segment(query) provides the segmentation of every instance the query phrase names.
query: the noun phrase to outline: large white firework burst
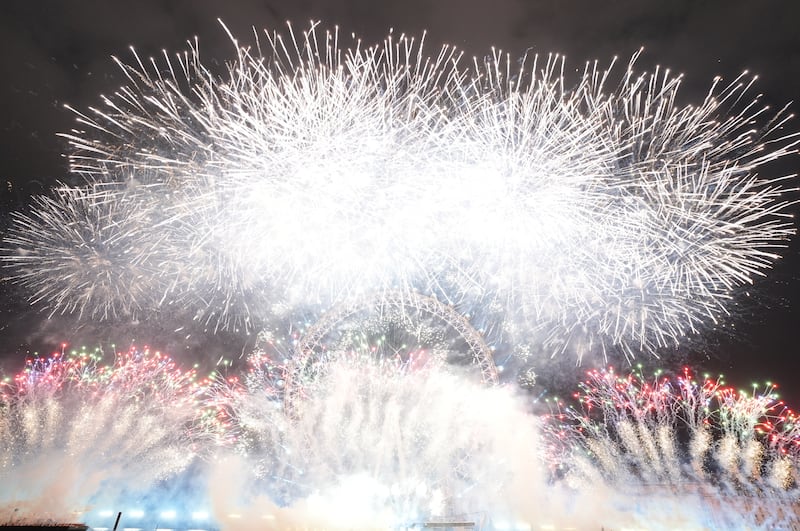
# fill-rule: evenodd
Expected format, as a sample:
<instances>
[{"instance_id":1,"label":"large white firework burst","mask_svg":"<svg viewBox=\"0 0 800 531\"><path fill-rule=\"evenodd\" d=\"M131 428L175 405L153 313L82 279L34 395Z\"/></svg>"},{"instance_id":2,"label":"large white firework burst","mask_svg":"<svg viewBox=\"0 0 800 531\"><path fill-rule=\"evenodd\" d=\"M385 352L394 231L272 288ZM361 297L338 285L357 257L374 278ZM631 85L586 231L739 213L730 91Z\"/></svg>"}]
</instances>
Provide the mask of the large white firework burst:
<instances>
[{"instance_id":1,"label":"large white firework burst","mask_svg":"<svg viewBox=\"0 0 800 531\"><path fill-rule=\"evenodd\" d=\"M788 177L768 178L756 174L761 165L795 151L796 136L783 132L787 113L774 113L748 95L751 84L744 75L725 87L716 80L700 105L684 106L675 103L681 79L665 71L637 74L632 61L619 76L590 63L572 84L564 78L564 59L528 57L517 61L497 52L482 62L465 63L457 50L447 47L429 55L415 38L390 36L380 45L366 48L356 37L342 45L338 31L322 33L314 25L302 35L267 33L252 47L236 46L237 54L220 76L202 64L195 43L182 56L120 64L129 83L79 117L79 128L70 134L72 170L86 176L91 194L101 193L117 241L137 250L135 276L124 263L127 289L109 285L108 260L74 259L75 237L59 226L58 218L76 207L41 199L31 214L19 216L5 243L15 278L53 311L77 311L96 316L170 305L189 309L214 328L252 327L277 304L330 306L355 297L407 290L436 295L475 319L484 314L501 315L507 330L522 331L553 354L621 351L627 356L680 344L683 338L728 315L736 290L764 273L794 230L789 218ZM147 206L150 221L133 223L120 205ZM111 246L102 230L97 233L104 250Z\"/></svg>"}]
</instances>

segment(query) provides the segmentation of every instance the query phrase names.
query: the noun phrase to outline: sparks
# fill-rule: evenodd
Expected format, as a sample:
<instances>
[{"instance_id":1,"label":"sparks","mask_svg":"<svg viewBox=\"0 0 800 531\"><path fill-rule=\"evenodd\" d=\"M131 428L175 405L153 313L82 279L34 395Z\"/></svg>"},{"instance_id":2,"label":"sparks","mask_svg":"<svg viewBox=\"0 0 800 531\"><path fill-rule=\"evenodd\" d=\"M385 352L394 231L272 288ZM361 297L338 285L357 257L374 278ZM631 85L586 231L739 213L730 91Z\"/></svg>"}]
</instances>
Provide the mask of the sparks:
<instances>
[{"instance_id":1,"label":"sparks","mask_svg":"<svg viewBox=\"0 0 800 531\"><path fill-rule=\"evenodd\" d=\"M537 342L553 354L620 353L630 357L674 346L728 316L739 289L765 274L794 230L789 217L791 178L757 176L760 166L795 151L798 136L785 132L786 112L772 113L749 93L753 82L744 75L725 86L716 79L703 102L689 107L676 104L681 78L663 70L637 74L634 59L618 73L589 63L575 82L565 81L563 58L524 57L520 62L497 52L483 62L465 63L456 49L445 47L429 55L421 41L401 34L370 48L313 25L301 34L265 33L254 48L241 46L222 76L203 65L195 42L182 55L120 64L128 83L90 111L77 111L79 128L69 133L71 170L86 177L86 185L39 199L29 214L18 214L5 242L4 262L17 282L30 289L30 300L54 312L75 312L94 319L178 309L216 329L259 328L276 305L319 303L322 309L373 294L407 291L433 295L480 319L491 313L508 333Z\"/></svg>"}]
</instances>

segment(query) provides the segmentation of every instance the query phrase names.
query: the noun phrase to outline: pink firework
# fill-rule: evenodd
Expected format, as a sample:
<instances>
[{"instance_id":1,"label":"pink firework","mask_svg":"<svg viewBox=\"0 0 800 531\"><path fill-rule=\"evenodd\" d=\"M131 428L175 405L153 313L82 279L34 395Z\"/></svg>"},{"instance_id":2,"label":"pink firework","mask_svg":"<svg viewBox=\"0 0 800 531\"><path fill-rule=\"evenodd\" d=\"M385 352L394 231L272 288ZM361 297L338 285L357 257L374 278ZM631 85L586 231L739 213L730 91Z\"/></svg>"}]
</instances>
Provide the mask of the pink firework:
<instances>
[{"instance_id":1,"label":"pink firework","mask_svg":"<svg viewBox=\"0 0 800 531\"><path fill-rule=\"evenodd\" d=\"M117 353L110 364L104 364L101 351L80 350L27 359L23 370L14 377L5 379L0 396L0 485L0 517L19 519L33 518L73 519L84 510L87 502L94 494L145 488L182 470L206 448L218 426L202 400L208 382L199 380L195 370L183 370L169 357L157 351L133 348Z\"/></svg>"}]
</instances>

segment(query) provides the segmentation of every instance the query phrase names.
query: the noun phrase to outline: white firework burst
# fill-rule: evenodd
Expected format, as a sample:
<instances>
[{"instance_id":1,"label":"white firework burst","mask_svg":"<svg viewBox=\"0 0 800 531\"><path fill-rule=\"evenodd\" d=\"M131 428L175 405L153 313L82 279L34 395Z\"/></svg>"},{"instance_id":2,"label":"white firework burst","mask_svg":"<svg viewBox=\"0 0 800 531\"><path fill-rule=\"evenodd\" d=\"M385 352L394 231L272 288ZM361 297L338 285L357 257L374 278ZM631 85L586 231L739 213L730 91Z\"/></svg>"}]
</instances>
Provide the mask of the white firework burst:
<instances>
[{"instance_id":1,"label":"white firework burst","mask_svg":"<svg viewBox=\"0 0 800 531\"><path fill-rule=\"evenodd\" d=\"M565 80L561 57L512 59L497 52L481 64L463 65L458 51L447 46L430 56L415 38L390 36L380 46L366 47L357 39L341 45L338 31L321 33L315 25L301 35L269 33L252 48L242 46L221 76L203 66L195 44L183 55L122 66L129 83L104 101L105 107L78 114L81 129L70 132L72 170L86 175L94 190L104 184L104 200L115 205L156 201L159 217L130 224L125 236L152 262L167 265L142 271L136 282L157 288L124 294L130 307L185 307L216 328L252 327L275 302L326 307L372 293L422 292L452 303L474 318L500 315L506 329L531 336L553 354L621 351L628 357L680 344L683 339L728 316L737 290L768 270L794 229L789 217L788 177L759 177L761 165L795 151L796 136L783 132L787 113L773 114L748 94L751 84L744 75L723 88L716 80L704 101L695 107L676 104L681 78L662 71L637 75L632 60L611 90L613 71L589 64L571 87ZM43 202L12 229L5 260L40 302L54 310L103 316L118 305L84 293L105 293L106 266L44 256L38 240L72 249L73 241L45 228L49 210ZM64 271L84 269L63 278L81 278L85 284L49 283L54 269Z\"/></svg>"}]
</instances>

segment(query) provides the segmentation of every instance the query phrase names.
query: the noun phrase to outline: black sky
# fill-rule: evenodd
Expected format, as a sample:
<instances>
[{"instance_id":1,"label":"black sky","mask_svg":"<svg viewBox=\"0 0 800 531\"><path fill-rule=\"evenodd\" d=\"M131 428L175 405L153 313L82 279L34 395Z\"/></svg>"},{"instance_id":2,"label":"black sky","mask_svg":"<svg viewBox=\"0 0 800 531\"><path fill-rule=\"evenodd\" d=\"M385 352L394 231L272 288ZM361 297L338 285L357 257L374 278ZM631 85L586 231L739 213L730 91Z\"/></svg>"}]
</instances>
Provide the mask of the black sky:
<instances>
[{"instance_id":1,"label":"black sky","mask_svg":"<svg viewBox=\"0 0 800 531\"><path fill-rule=\"evenodd\" d=\"M135 0L79 0L65 1L3 0L0 4L0 170L3 224L9 210L24 206L30 193L44 193L55 181L69 179L63 144L55 134L71 129L74 119L63 104L82 109L99 102L99 94L113 91L124 82L109 56L129 57L131 44L144 56L185 49L185 40L199 36L202 55L209 61L230 59L233 48L216 19L221 17L236 35L249 36L253 27L282 29L287 19L302 27L311 19L355 33L368 42L380 41L389 29L417 35L426 30L428 45L454 44L470 55L485 55L493 45L518 56L526 52L567 54L567 65L579 69L587 59L607 62L615 55L625 59L641 47L646 50L638 68L648 69L657 64L685 74L683 96L686 101L700 101L716 74L730 80L746 69L760 76L757 90L764 93L766 101L778 107L800 97L800 3L796 0L661 0L416 0L394 1L358 0L217 0ZM800 409L800 359L795 335L800 323L800 246L795 238L784 258L754 292L761 304L738 319L736 336L711 341L687 354L690 361L730 373L729 380L745 385L752 379L773 378L782 383L790 400ZM10 327L0 328L0 357L12 356L20 347L2 334ZM798 172L799 156L767 170L777 172ZM12 321L11 303L7 301L3 319ZM791 128L800 131L800 119L793 120Z\"/></svg>"}]
</instances>

